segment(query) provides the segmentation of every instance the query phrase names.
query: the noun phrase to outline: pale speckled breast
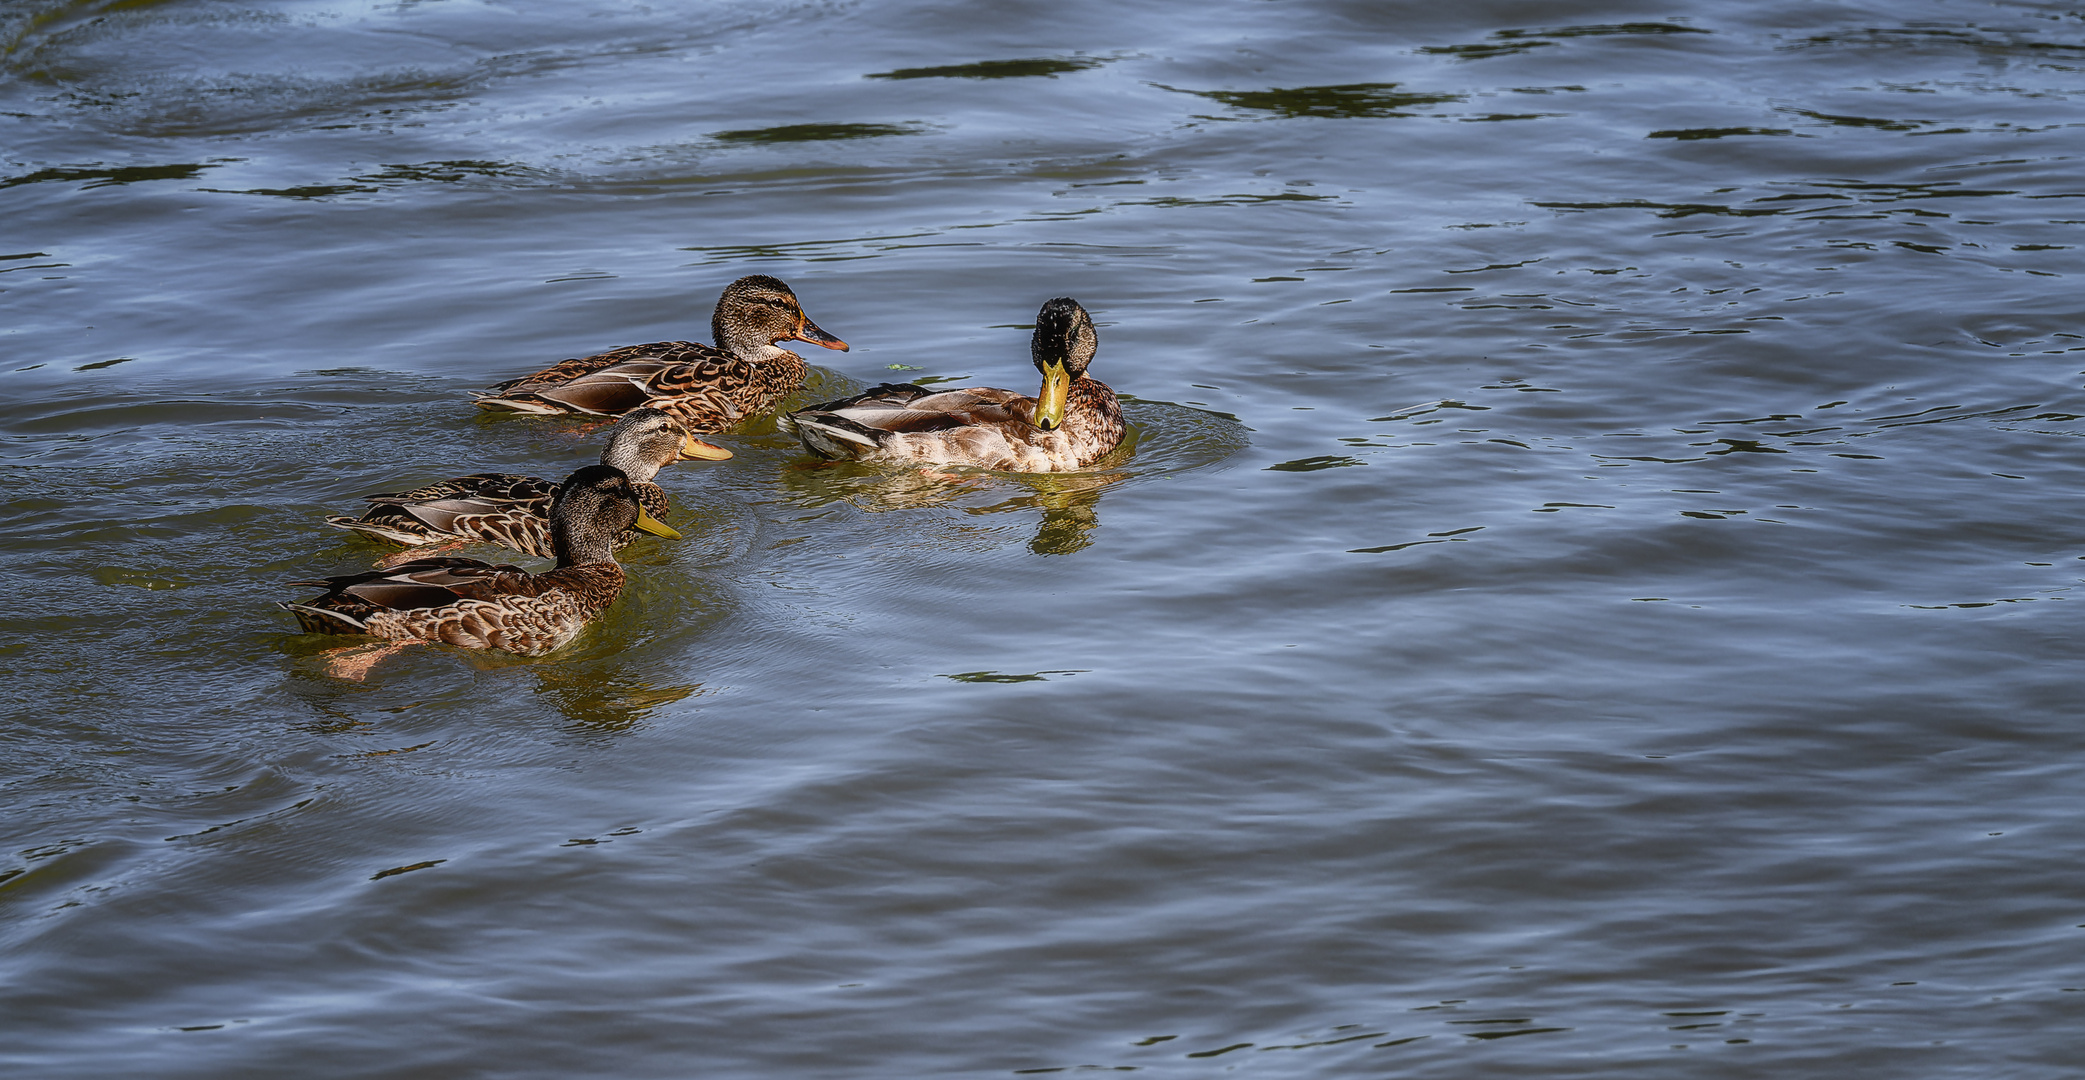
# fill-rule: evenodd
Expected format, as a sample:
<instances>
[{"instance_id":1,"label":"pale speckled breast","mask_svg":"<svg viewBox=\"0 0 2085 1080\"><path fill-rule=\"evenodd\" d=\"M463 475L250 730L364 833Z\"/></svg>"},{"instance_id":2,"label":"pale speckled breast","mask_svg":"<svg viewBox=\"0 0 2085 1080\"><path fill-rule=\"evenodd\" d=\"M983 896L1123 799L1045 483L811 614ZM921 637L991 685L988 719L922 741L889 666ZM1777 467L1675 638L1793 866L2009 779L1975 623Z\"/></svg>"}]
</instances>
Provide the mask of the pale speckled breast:
<instances>
[{"instance_id":1,"label":"pale speckled breast","mask_svg":"<svg viewBox=\"0 0 2085 1080\"><path fill-rule=\"evenodd\" d=\"M1118 401L1112 390L1096 380L1082 378L1075 382L1068 398L1065 426L1051 431L1040 430L1020 419L917 432L887 432L875 450L861 455L862 459L914 465L966 465L1014 472L1060 472L1086 468L1119 445L1125 429Z\"/></svg>"},{"instance_id":2,"label":"pale speckled breast","mask_svg":"<svg viewBox=\"0 0 2085 1080\"><path fill-rule=\"evenodd\" d=\"M1089 431L1077 431L1069 428L1046 432L1030 430L1019 432L1024 437L1014 438L1005 430L996 427L947 432L894 433L887 437L882 447L868 457L918 465L961 464L1013 472L1055 472L1079 469L1105 455L1119 440L1106 440Z\"/></svg>"}]
</instances>

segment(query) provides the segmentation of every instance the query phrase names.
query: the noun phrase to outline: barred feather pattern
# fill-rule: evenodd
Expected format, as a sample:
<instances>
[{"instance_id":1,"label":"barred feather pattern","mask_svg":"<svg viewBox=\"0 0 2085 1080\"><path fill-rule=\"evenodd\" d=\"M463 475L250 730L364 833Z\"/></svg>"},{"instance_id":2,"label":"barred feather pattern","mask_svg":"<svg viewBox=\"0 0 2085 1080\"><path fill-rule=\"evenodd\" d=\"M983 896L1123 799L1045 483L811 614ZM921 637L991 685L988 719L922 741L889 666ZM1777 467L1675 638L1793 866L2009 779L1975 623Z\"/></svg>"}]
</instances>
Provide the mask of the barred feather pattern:
<instances>
[{"instance_id":1,"label":"barred feather pattern","mask_svg":"<svg viewBox=\"0 0 2085 1080\"><path fill-rule=\"evenodd\" d=\"M625 580L621 566L611 562L570 566L534 576L516 567L455 558L420 559L389 569L295 584L327 585L328 593L301 604L286 604L308 633L365 633L391 640L441 642L466 648L493 649L529 656L543 655L568 643L617 599Z\"/></svg>"},{"instance_id":2,"label":"barred feather pattern","mask_svg":"<svg viewBox=\"0 0 2085 1080\"><path fill-rule=\"evenodd\" d=\"M482 541L541 558L555 558L549 534L549 512L561 485L544 479L517 474L487 473L455 478L403 492L366 496L372 507L359 519L336 515L327 519L333 526L412 546L454 541ZM672 505L664 489L649 481L631 481L631 487L648 514L664 522ZM617 550L633 541L639 531L626 528L616 542Z\"/></svg>"},{"instance_id":3,"label":"barred feather pattern","mask_svg":"<svg viewBox=\"0 0 2085 1080\"><path fill-rule=\"evenodd\" d=\"M501 383L476 399L478 406L493 410L616 416L640 407L658 408L676 417L695 435L721 432L761 412L802 385L810 365L790 350L772 347L752 361L702 343L679 341L629 346L589 357L568 359L531 375Z\"/></svg>"}]
</instances>

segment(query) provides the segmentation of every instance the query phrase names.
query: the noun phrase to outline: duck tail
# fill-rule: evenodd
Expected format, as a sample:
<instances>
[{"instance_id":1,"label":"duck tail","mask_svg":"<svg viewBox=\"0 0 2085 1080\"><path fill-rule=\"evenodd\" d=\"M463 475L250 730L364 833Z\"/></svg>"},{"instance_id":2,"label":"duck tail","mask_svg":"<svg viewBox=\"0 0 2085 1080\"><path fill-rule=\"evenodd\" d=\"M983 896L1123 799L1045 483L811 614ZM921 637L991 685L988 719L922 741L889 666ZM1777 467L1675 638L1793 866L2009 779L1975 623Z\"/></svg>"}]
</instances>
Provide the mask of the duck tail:
<instances>
[{"instance_id":1,"label":"duck tail","mask_svg":"<svg viewBox=\"0 0 2085 1080\"><path fill-rule=\"evenodd\" d=\"M327 523L334 527L358 533L379 539L414 546L424 545L434 542L436 537L415 534L378 522L337 515L327 517Z\"/></svg>"},{"instance_id":2,"label":"duck tail","mask_svg":"<svg viewBox=\"0 0 2085 1080\"><path fill-rule=\"evenodd\" d=\"M797 413L789 417L796 434L807 449L821 456L834 459L857 459L880 446L874 430L843 417L827 413L812 415Z\"/></svg>"},{"instance_id":3,"label":"duck tail","mask_svg":"<svg viewBox=\"0 0 2085 1080\"><path fill-rule=\"evenodd\" d=\"M321 633L368 633L367 623L345 614L305 604L281 601L280 606L297 614L300 622L308 632Z\"/></svg>"},{"instance_id":4,"label":"duck tail","mask_svg":"<svg viewBox=\"0 0 2085 1080\"><path fill-rule=\"evenodd\" d=\"M496 392L485 392L474 395L474 402L478 407L492 411L512 412L533 415L551 415L579 411L559 402L528 393L502 395Z\"/></svg>"}]
</instances>

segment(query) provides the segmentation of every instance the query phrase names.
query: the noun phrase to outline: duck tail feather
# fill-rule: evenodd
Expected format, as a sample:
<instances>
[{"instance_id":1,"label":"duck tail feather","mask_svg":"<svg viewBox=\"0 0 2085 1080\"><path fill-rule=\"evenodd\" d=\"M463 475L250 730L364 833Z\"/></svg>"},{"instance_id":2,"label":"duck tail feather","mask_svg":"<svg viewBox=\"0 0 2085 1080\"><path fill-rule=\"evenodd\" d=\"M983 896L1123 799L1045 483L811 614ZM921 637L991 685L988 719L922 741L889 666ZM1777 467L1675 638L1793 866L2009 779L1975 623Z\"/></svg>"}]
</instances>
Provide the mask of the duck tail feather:
<instances>
[{"instance_id":1,"label":"duck tail feather","mask_svg":"<svg viewBox=\"0 0 2085 1080\"><path fill-rule=\"evenodd\" d=\"M427 536L417 535L387 526L381 523L350 517L336 515L327 518L327 523L331 526L388 541L414 546L431 543L435 538Z\"/></svg>"},{"instance_id":2,"label":"duck tail feather","mask_svg":"<svg viewBox=\"0 0 2085 1080\"><path fill-rule=\"evenodd\" d=\"M315 626L322 627L337 623L350 628L350 632L368 632L366 623L351 616L335 611L294 602L282 601L279 606L298 614L308 629Z\"/></svg>"},{"instance_id":3,"label":"duck tail feather","mask_svg":"<svg viewBox=\"0 0 2085 1080\"><path fill-rule=\"evenodd\" d=\"M815 417L798 414L793 418L798 436L805 446L813 452L825 457L838 459L858 458L881 445L869 430L844 418L828 415Z\"/></svg>"},{"instance_id":4,"label":"duck tail feather","mask_svg":"<svg viewBox=\"0 0 2085 1080\"><path fill-rule=\"evenodd\" d=\"M474 402L478 407L492 411L502 411L536 415L555 415L575 410L530 394L520 394L509 396L502 396L496 393L480 393L474 397Z\"/></svg>"}]
</instances>

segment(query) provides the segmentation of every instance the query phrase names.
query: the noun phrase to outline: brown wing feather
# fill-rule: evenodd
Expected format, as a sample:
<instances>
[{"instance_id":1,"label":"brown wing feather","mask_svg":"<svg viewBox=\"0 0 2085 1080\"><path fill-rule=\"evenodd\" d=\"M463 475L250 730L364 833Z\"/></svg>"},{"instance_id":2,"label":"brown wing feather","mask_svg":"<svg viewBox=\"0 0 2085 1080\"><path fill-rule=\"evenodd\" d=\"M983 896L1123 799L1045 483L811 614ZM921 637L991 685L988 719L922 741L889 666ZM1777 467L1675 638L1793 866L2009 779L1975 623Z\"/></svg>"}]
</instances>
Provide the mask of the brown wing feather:
<instances>
[{"instance_id":1,"label":"brown wing feather","mask_svg":"<svg viewBox=\"0 0 2085 1080\"><path fill-rule=\"evenodd\" d=\"M551 403L565 410L604 416L614 416L642 406L652 397L648 387L638 373L619 366L590 374L561 385L514 396Z\"/></svg>"},{"instance_id":2,"label":"brown wing feather","mask_svg":"<svg viewBox=\"0 0 2085 1080\"><path fill-rule=\"evenodd\" d=\"M387 540L409 544L422 544L452 539L481 540L540 557L552 557L547 516L560 484L518 474L485 473L445 480L408 491L367 496L374 505L359 519L329 518L330 524Z\"/></svg>"},{"instance_id":3,"label":"brown wing feather","mask_svg":"<svg viewBox=\"0 0 2085 1080\"><path fill-rule=\"evenodd\" d=\"M984 386L936 393L913 401L907 406L883 413L874 421L862 420L874 426L893 431L926 431L974 425L1031 422L1035 404L1034 399L1009 391Z\"/></svg>"},{"instance_id":4,"label":"brown wing feather","mask_svg":"<svg viewBox=\"0 0 2085 1080\"><path fill-rule=\"evenodd\" d=\"M883 432L912 432L942 430L969 425L1025 421L1033 414L1034 400L1010 391L981 387L936 392L913 384L885 384L853 397L797 410L793 417L845 422L844 426Z\"/></svg>"},{"instance_id":5,"label":"brown wing feather","mask_svg":"<svg viewBox=\"0 0 2085 1080\"><path fill-rule=\"evenodd\" d=\"M559 485L555 482L521 474L481 473L444 480L403 492L374 494L363 497L371 503L403 503L456 497L496 499L510 501L547 501L555 496Z\"/></svg>"},{"instance_id":6,"label":"brown wing feather","mask_svg":"<svg viewBox=\"0 0 2085 1080\"><path fill-rule=\"evenodd\" d=\"M457 539L482 541L541 558L556 558L549 534L548 511L560 485L512 474L481 474L514 482L496 487L486 484L484 491L503 491L517 497L506 500L493 493L478 497L456 495L407 501L410 496L462 490L468 477L434 484L409 492L368 497L380 501L358 520L341 517L328 518L330 524L392 541L413 544ZM654 482L633 483L638 499L652 517L664 521L671 513L671 502L665 491ZM624 530L616 546L626 546L638 536L637 529Z\"/></svg>"},{"instance_id":7,"label":"brown wing feather","mask_svg":"<svg viewBox=\"0 0 2085 1080\"><path fill-rule=\"evenodd\" d=\"M523 574L516 566L497 566L473 559L453 557L434 557L417 559L389 568L290 584L323 587L327 592L301 606L309 608L336 611L362 622L385 610L452 603L459 598L454 585L506 573Z\"/></svg>"},{"instance_id":8,"label":"brown wing feather","mask_svg":"<svg viewBox=\"0 0 2085 1080\"><path fill-rule=\"evenodd\" d=\"M485 592L440 607L380 613L367 620L370 632L396 639L439 641L468 648L492 648L524 655L540 655L556 649L572 639L594 618L614 602L625 580L621 568L612 562L559 569L542 575L524 575L501 581L495 590L488 581L469 587L471 592Z\"/></svg>"},{"instance_id":9,"label":"brown wing feather","mask_svg":"<svg viewBox=\"0 0 2085 1080\"><path fill-rule=\"evenodd\" d=\"M563 645L616 600L624 581L622 569L613 562L563 568L535 576L513 567L457 558L417 559L395 568L302 583L327 585L329 592L304 604L287 604L308 632L331 633L360 631L395 640L439 641L471 648L489 648L537 656ZM352 621L345 622L329 617L336 613Z\"/></svg>"},{"instance_id":10,"label":"brown wing feather","mask_svg":"<svg viewBox=\"0 0 2085 1080\"><path fill-rule=\"evenodd\" d=\"M665 342L628 347L586 358L565 361L532 375L499 384L477 398L481 408L540 413L562 411L614 416L642 406L666 409L697 435L721 431L758 412L801 384L808 367L802 359L784 349L768 359L749 361L710 346L689 342Z\"/></svg>"},{"instance_id":11,"label":"brown wing feather","mask_svg":"<svg viewBox=\"0 0 2085 1080\"><path fill-rule=\"evenodd\" d=\"M447 507L417 505L408 508L417 515L424 515L423 520L440 521L446 535L492 543L509 549L544 558L554 558L554 551L550 542L547 517L528 508L516 507L494 508L486 512L449 513ZM476 504L457 501L450 504L468 508Z\"/></svg>"},{"instance_id":12,"label":"brown wing feather","mask_svg":"<svg viewBox=\"0 0 2085 1080\"><path fill-rule=\"evenodd\" d=\"M532 393L546 388L559 386L609 367L630 362L655 361L671 364L685 363L713 355L727 355L711 346L696 342L666 341L622 347L586 357L567 359L535 373L500 383L490 388L494 392Z\"/></svg>"},{"instance_id":13,"label":"brown wing feather","mask_svg":"<svg viewBox=\"0 0 2085 1080\"><path fill-rule=\"evenodd\" d=\"M655 483L649 482L633 482L633 487L640 503L654 519L664 521L671 511L671 501L664 489Z\"/></svg>"}]
</instances>

